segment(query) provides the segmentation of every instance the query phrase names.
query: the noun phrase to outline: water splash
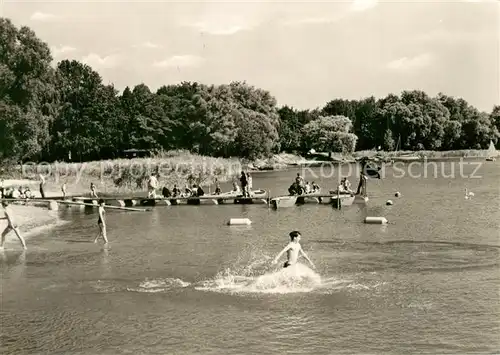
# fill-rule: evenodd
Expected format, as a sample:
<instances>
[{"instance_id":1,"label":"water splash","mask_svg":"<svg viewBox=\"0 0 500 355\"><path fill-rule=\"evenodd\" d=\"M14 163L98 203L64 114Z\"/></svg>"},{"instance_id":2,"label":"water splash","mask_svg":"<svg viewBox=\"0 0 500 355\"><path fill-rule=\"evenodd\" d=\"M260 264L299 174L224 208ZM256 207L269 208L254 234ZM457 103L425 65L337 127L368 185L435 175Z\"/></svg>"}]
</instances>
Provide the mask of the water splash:
<instances>
[{"instance_id":1,"label":"water splash","mask_svg":"<svg viewBox=\"0 0 500 355\"><path fill-rule=\"evenodd\" d=\"M194 287L196 290L218 292L241 293L274 293L278 294L297 293L311 292L317 289L327 288L335 284L346 282L346 280L337 280L333 278L322 280L321 276L303 264L297 264L283 269L267 272L259 276L243 276L233 273L229 270L218 274L213 279L205 281Z\"/></svg>"},{"instance_id":2,"label":"water splash","mask_svg":"<svg viewBox=\"0 0 500 355\"><path fill-rule=\"evenodd\" d=\"M177 278L168 278L164 279L155 279L151 280L147 279L139 284L139 286L135 288L131 288L127 287L127 291L152 293L165 292L172 289L189 287L190 283Z\"/></svg>"}]
</instances>

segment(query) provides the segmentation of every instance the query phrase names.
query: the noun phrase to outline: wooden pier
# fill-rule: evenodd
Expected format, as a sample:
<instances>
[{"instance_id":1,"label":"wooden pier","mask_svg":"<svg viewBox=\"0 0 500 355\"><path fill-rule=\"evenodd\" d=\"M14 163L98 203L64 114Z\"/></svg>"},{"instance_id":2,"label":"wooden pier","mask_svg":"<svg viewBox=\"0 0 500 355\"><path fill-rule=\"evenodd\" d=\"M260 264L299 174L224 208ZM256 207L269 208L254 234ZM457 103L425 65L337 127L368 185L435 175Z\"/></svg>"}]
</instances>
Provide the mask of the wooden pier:
<instances>
[{"instance_id":1,"label":"wooden pier","mask_svg":"<svg viewBox=\"0 0 500 355\"><path fill-rule=\"evenodd\" d=\"M263 205L269 205L276 208L281 207L289 207L298 205L313 204L338 205L347 206L352 205L355 201L356 196L348 194L315 194L313 193L305 195L269 197L269 193L264 190L257 190L252 193L250 197L228 193L216 195L207 195L196 197L172 197L168 198L162 197L150 198L142 196L105 196L96 198L88 196L75 196L57 197L22 199L18 198L16 199L6 198L5 200L13 202L42 204L53 203L59 203L69 205L74 205L89 208L97 207L99 200L103 200L106 207L115 208L126 210L134 207L143 206L153 207L156 206L201 205L229 205L233 204L246 205L256 204Z\"/></svg>"}]
</instances>

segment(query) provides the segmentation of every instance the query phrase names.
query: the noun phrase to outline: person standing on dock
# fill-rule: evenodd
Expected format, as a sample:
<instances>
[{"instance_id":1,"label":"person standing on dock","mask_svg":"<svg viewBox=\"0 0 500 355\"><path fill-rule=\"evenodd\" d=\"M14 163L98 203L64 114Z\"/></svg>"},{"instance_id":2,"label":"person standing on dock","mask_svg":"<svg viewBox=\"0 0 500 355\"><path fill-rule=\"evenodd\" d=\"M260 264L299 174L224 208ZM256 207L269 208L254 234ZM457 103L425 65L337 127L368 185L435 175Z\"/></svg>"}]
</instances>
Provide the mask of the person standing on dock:
<instances>
[{"instance_id":1,"label":"person standing on dock","mask_svg":"<svg viewBox=\"0 0 500 355\"><path fill-rule=\"evenodd\" d=\"M39 187L39 189L41 196L42 199L45 199L45 195L44 191L45 181L46 183L44 176L41 174L39 174L40 179L41 181Z\"/></svg>"},{"instance_id":2,"label":"person standing on dock","mask_svg":"<svg viewBox=\"0 0 500 355\"><path fill-rule=\"evenodd\" d=\"M96 191L96 187L94 183L92 182L90 185L90 189L91 191L90 196L94 198L98 198L97 192Z\"/></svg>"},{"instance_id":3,"label":"person standing on dock","mask_svg":"<svg viewBox=\"0 0 500 355\"><path fill-rule=\"evenodd\" d=\"M98 215L99 213L98 221L99 233L97 237L95 238L94 243L97 243L97 241L101 236L104 240L106 245L108 243L105 218L105 211L104 207L105 203L103 199L99 200Z\"/></svg>"},{"instance_id":4,"label":"person standing on dock","mask_svg":"<svg viewBox=\"0 0 500 355\"><path fill-rule=\"evenodd\" d=\"M156 190L158 185L158 181L156 176L154 175L156 174L151 174L148 180L148 198L156 198Z\"/></svg>"},{"instance_id":5,"label":"person standing on dock","mask_svg":"<svg viewBox=\"0 0 500 355\"><path fill-rule=\"evenodd\" d=\"M243 193L243 197L247 197L248 195L248 182L247 177L244 171L241 171L240 181L241 185L242 193Z\"/></svg>"},{"instance_id":6,"label":"person standing on dock","mask_svg":"<svg viewBox=\"0 0 500 355\"><path fill-rule=\"evenodd\" d=\"M360 162L361 167L360 178L359 184L356 193L356 195L366 196L366 186L368 177L374 178L381 179L380 170L381 168L378 166L374 166L370 165L369 159L365 157Z\"/></svg>"},{"instance_id":7,"label":"person standing on dock","mask_svg":"<svg viewBox=\"0 0 500 355\"><path fill-rule=\"evenodd\" d=\"M247 173L247 177L248 191L248 196L251 197L252 190L253 186L253 180L251 175L248 171Z\"/></svg>"},{"instance_id":8,"label":"person standing on dock","mask_svg":"<svg viewBox=\"0 0 500 355\"><path fill-rule=\"evenodd\" d=\"M15 232L16 235L20 241L22 245L25 250L27 249L26 243L24 239L21 235L14 221L10 210L8 207L8 203L4 200L2 203L3 213L4 211L4 217L0 218L1 219L6 219L7 221L7 226L1 235L1 239L0 250L3 250L6 237L6 236L11 230Z\"/></svg>"},{"instance_id":9,"label":"person standing on dock","mask_svg":"<svg viewBox=\"0 0 500 355\"><path fill-rule=\"evenodd\" d=\"M63 195L63 199L67 198L66 197L66 191L67 193L66 187L66 183L62 183L64 184L62 185L61 190Z\"/></svg>"}]
</instances>

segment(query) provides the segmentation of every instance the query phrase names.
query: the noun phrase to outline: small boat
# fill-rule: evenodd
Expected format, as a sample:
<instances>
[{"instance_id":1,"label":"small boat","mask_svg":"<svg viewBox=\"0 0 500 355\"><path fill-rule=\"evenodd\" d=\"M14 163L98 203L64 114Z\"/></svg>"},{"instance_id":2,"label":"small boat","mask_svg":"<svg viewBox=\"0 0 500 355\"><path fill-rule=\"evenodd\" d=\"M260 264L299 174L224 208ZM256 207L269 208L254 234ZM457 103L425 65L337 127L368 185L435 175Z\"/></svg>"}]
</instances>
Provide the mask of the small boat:
<instances>
[{"instance_id":1,"label":"small boat","mask_svg":"<svg viewBox=\"0 0 500 355\"><path fill-rule=\"evenodd\" d=\"M297 196L282 196L280 197L276 197L270 200L270 203L272 207L276 209L281 208L291 207L296 205L297 201Z\"/></svg>"},{"instance_id":2,"label":"small boat","mask_svg":"<svg viewBox=\"0 0 500 355\"><path fill-rule=\"evenodd\" d=\"M241 194L237 194L233 192L230 192L218 195L214 195L211 197L216 198L219 204L268 204L268 195L266 190L260 189L255 190L251 190L250 197L245 197Z\"/></svg>"},{"instance_id":3,"label":"small boat","mask_svg":"<svg viewBox=\"0 0 500 355\"><path fill-rule=\"evenodd\" d=\"M333 190L329 192L331 195L335 195L339 194L341 196L349 196L354 195L354 192L344 191L340 191L340 193L337 192L337 190Z\"/></svg>"},{"instance_id":4,"label":"small boat","mask_svg":"<svg viewBox=\"0 0 500 355\"><path fill-rule=\"evenodd\" d=\"M352 194L330 195L317 195L311 194L309 195L304 195L284 196L276 197L270 200L271 206L275 208L291 207L296 205L311 204L332 204L338 206L339 200L342 206L348 206L352 205L354 201L356 196Z\"/></svg>"},{"instance_id":5,"label":"small boat","mask_svg":"<svg viewBox=\"0 0 500 355\"><path fill-rule=\"evenodd\" d=\"M312 194L303 194L305 195L300 195L296 196L296 204L318 204L322 203L323 199L323 197L321 196L315 196Z\"/></svg>"},{"instance_id":6,"label":"small boat","mask_svg":"<svg viewBox=\"0 0 500 355\"><path fill-rule=\"evenodd\" d=\"M341 206L351 206L354 202L356 198L356 196L354 195L340 195L340 197L335 196L330 198L330 200L329 202L335 206L333 207L338 207L339 201L340 201Z\"/></svg>"}]
</instances>

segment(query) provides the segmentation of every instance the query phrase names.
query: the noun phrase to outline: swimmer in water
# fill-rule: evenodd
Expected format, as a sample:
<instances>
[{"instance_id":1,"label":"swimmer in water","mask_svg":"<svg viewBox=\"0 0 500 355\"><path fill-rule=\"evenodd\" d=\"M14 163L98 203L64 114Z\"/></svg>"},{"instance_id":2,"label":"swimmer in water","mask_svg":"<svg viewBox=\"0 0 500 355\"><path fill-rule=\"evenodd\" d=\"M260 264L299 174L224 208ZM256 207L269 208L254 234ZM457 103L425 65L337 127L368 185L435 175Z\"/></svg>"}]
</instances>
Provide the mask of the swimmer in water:
<instances>
[{"instance_id":1,"label":"swimmer in water","mask_svg":"<svg viewBox=\"0 0 500 355\"><path fill-rule=\"evenodd\" d=\"M276 257L273 261L273 264L276 264L280 257L287 251L287 260L283 266L285 268L292 265L296 264L299 256L299 253L303 255L313 268L315 268L315 266L303 250L299 242L300 242L301 236L300 232L296 231L292 231L289 235L291 239L291 241Z\"/></svg>"},{"instance_id":2,"label":"swimmer in water","mask_svg":"<svg viewBox=\"0 0 500 355\"><path fill-rule=\"evenodd\" d=\"M94 243L97 243L97 240L102 236L105 242L105 244L108 244L106 226L104 214L105 214L104 205L104 200L101 199L99 202L98 212L99 214L98 222L99 230L100 230L98 236L95 238Z\"/></svg>"}]
</instances>

